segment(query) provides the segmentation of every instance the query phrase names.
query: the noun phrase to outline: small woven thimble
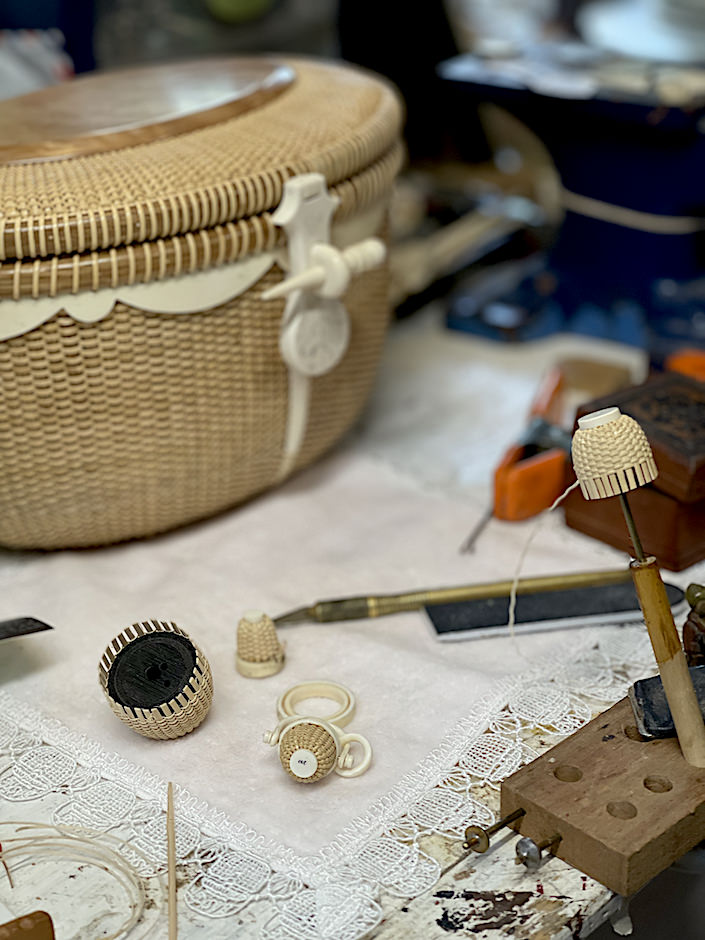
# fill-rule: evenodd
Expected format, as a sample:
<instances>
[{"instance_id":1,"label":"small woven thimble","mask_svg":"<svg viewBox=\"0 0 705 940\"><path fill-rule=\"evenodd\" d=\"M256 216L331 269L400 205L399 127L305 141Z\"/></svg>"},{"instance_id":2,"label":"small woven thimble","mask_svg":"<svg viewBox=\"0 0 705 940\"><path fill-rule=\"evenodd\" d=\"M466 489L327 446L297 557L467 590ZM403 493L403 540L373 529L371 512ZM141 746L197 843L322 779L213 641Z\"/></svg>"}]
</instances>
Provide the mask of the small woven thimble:
<instances>
[{"instance_id":1,"label":"small woven thimble","mask_svg":"<svg viewBox=\"0 0 705 940\"><path fill-rule=\"evenodd\" d=\"M282 669L285 660L284 647L279 641L274 623L269 616L258 610L250 610L245 612L238 624L237 635L236 668L241 675L251 678L262 678L276 674Z\"/></svg>"}]
</instances>

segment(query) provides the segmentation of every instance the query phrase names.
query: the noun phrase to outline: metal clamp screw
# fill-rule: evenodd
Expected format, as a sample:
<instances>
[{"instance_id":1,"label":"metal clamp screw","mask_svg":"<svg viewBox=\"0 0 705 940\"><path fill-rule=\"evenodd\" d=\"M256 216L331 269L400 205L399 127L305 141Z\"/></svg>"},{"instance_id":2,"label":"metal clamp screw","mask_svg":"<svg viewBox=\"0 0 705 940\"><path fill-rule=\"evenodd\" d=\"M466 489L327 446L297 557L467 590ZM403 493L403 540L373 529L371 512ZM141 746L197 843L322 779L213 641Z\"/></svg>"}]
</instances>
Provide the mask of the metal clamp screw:
<instances>
[{"instance_id":1,"label":"metal clamp screw","mask_svg":"<svg viewBox=\"0 0 705 940\"><path fill-rule=\"evenodd\" d=\"M560 834L555 834L554 836L537 844L533 839L526 837L521 838L517 843L516 848L516 855L515 864L522 864L530 871L536 871L539 867L542 861L542 854L544 850L555 846L560 842L562 838Z\"/></svg>"},{"instance_id":2,"label":"metal clamp screw","mask_svg":"<svg viewBox=\"0 0 705 940\"><path fill-rule=\"evenodd\" d=\"M482 854L488 850L491 836L511 822L525 815L525 811L521 808L502 818L489 827L485 828L478 826L470 826L465 831L465 840L462 847L467 850L471 850L477 853Z\"/></svg>"}]
</instances>

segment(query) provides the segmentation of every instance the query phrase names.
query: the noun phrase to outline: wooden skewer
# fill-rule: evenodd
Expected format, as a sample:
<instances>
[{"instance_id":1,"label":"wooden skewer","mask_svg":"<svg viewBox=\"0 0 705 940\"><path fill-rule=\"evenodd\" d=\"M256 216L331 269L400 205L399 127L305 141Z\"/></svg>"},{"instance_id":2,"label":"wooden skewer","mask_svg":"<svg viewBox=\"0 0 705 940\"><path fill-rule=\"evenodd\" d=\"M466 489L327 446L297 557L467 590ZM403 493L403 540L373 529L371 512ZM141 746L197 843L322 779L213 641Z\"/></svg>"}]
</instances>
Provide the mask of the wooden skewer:
<instances>
[{"instance_id":1,"label":"wooden skewer","mask_svg":"<svg viewBox=\"0 0 705 940\"><path fill-rule=\"evenodd\" d=\"M6 873L9 882L10 888L14 889L14 885L10 870L4 857L3 856L2 846L0 843L0 861Z\"/></svg>"},{"instance_id":2,"label":"wooden skewer","mask_svg":"<svg viewBox=\"0 0 705 940\"><path fill-rule=\"evenodd\" d=\"M169 781L167 796L167 853L168 875L168 940L177 940L176 880L176 860L175 837L173 784Z\"/></svg>"}]
</instances>

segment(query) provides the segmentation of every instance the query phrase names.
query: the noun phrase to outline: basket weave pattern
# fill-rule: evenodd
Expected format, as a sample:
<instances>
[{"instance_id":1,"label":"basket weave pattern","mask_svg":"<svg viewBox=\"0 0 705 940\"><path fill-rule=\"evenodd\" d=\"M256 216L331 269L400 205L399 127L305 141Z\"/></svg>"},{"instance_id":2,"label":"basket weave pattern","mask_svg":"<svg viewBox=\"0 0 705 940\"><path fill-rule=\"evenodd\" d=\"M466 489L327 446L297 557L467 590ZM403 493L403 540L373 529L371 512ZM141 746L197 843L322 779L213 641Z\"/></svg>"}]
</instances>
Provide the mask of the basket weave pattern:
<instances>
[{"instance_id":1,"label":"basket weave pattern","mask_svg":"<svg viewBox=\"0 0 705 940\"><path fill-rule=\"evenodd\" d=\"M92 323L77 322L63 309L35 328L0 343L0 545L47 549L94 546L153 535L226 509L280 482L284 473L304 467L328 450L359 415L372 385L388 320L387 268L381 268L354 278L343 300L350 316L350 346L329 374L309 380L304 436L286 436L290 413L299 415L278 345L285 300L262 301L261 294L285 275L277 264L241 295L206 312L173 314L142 311L118 301L109 315ZM96 313L124 286L171 280L267 253L279 259L287 237L271 220L288 179L301 173L320 172L339 201L334 222L359 221L366 237L378 226L402 160L400 104L390 86L367 73L345 66L293 60L294 80L285 92L240 115L164 139L74 157L0 164L0 297L19 319L50 297L110 289L116 293L102 296ZM214 276L224 284L227 267Z\"/></svg>"},{"instance_id":2,"label":"basket weave pattern","mask_svg":"<svg viewBox=\"0 0 705 940\"><path fill-rule=\"evenodd\" d=\"M274 623L264 612L252 612L240 619L237 629L236 667L242 675L252 678L262 678L277 673L283 667L285 656L284 647L279 641Z\"/></svg>"},{"instance_id":3,"label":"basket weave pattern","mask_svg":"<svg viewBox=\"0 0 705 940\"><path fill-rule=\"evenodd\" d=\"M17 260L0 264L0 299L48 296L142 283L218 266L258 252L271 250L283 242L283 233L272 223L270 211L259 215L192 232L124 246L106 251L83 251L49 259ZM340 221L379 202L389 191L403 161L403 147L396 145L375 164L330 189L341 200L335 219Z\"/></svg>"},{"instance_id":4,"label":"basket weave pattern","mask_svg":"<svg viewBox=\"0 0 705 940\"><path fill-rule=\"evenodd\" d=\"M603 498L627 492L654 480L657 475L657 469L649 443L640 425L628 415L622 414L617 418L605 424L589 429L578 429L573 436L572 447L572 462L585 499Z\"/></svg>"},{"instance_id":5,"label":"basket weave pattern","mask_svg":"<svg viewBox=\"0 0 705 940\"><path fill-rule=\"evenodd\" d=\"M12 547L47 549L96 545L152 535L230 507L276 483L284 442L288 388L287 371L277 348L283 301L262 302L259 294L282 276L276 267L246 294L209 312L184 315L152 314L117 304L110 316L93 324L80 324L62 312L28 334L0 343L0 464L3 468L3 484L0 488L0 543ZM353 337L343 361L329 374L312 381L310 422L296 468L305 466L332 446L360 413L374 377L386 328L386 271L380 268L354 280L346 297Z\"/></svg>"},{"instance_id":6,"label":"basket weave pattern","mask_svg":"<svg viewBox=\"0 0 705 940\"><path fill-rule=\"evenodd\" d=\"M391 89L361 72L320 63L290 60L297 76L291 90L250 113L169 139L83 157L0 167L0 260L45 257L94 251L131 243L159 239L262 213L280 203L284 182L296 174L320 171L333 186L380 160L398 141L401 116L397 99Z\"/></svg>"},{"instance_id":7,"label":"basket weave pattern","mask_svg":"<svg viewBox=\"0 0 705 940\"><path fill-rule=\"evenodd\" d=\"M115 637L104 653L99 665L99 680L113 713L137 733L152 739L168 740L180 737L195 729L205 718L211 706L213 694L212 676L208 660L183 630L172 622L152 620L134 624ZM165 703L151 709L126 707L115 701L108 692L108 673L118 653L139 636L157 632L169 632L176 633L189 639L196 652L196 662L192 676L182 693Z\"/></svg>"},{"instance_id":8,"label":"basket weave pattern","mask_svg":"<svg viewBox=\"0 0 705 940\"><path fill-rule=\"evenodd\" d=\"M283 734L279 746L279 755L283 767L288 774L298 782L307 783L315 782L328 774L334 767L337 757L337 752L335 742L328 731L319 725L306 722L295 725ZM318 763L317 769L310 777L302 778L294 774L290 767L290 760L293 753L300 749L309 750L314 754Z\"/></svg>"}]
</instances>

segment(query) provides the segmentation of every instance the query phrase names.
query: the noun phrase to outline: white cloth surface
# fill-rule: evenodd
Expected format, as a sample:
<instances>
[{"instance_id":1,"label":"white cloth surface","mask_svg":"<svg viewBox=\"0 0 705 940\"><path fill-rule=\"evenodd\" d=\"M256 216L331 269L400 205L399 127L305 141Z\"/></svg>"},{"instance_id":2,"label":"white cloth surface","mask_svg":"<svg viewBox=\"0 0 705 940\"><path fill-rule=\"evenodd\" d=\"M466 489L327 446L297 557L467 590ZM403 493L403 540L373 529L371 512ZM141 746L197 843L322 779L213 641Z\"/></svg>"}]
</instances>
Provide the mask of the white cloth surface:
<instances>
[{"instance_id":1,"label":"white cloth surface","mask_svg":"<svg viewBox=\"0 0 705 940\"><path fill-rule=\"evenodd\" d=\"M322 599L355 594L383 593L512 578L522 547L534 524L489 523L473 555L459 555L458 548L489 500L492 465L524 425L528 405L542 372L561 354L591 354L633 363L640 353L571 336L511 348L445 331L431 311L392 328L374 398L360 427L337 452L273 492L216 519L152 540L98 550L45 554L0 552L0 619L29 614L46 620L56 631L0 643L0 687L120 755L185 788L223 812L301 854L315 853L426 756L454 723L506 675L520 672L574 640L569 631L444 644L433 639L423 612L341 624L282 627L288 661L280 674L263 680L244 679L234 667L236 625L244 610L257 607L273 615ZM112 714L97 683L97 663L107 643L131 622L154 618L174 621L191 634L212 663L215 691L212 712L196 732L173 742L148 741L132 732ZM358 698L357 714L346 729L367 736L374 748L373 766L360 778L343 779L334 774L314 785L295 784L282 770L276 752L262 743L262 732L276 726L276 697L299 681L324 678L347 684ZM523 567L526 575L619 567L626 563L622 554L565 528L559 511L543 521Z\"/></svg>"},{"instance_id":2,"label":"white cloth surface","mask_svg":"<svg viewBox=\"0 0 705 940\"><path fill-rule=\"evenodd\" d=\"M333 456L276 491L235 512L159 539L100 550L0 557L0 619L28 614L56 625L53 632L5 642L1 649L0 682L3 688L133 762L179 784L233 818L303 854L315 853L436 746L444 732L490 692L498 677L521 671L567 642L565 632L520 637L517 648L508 638L444 644L435 641L421 612L343 624L291 626L280 631L287 644L287 662L281 674L264 680L243 679L234 669L236 623L244 610L255 606L275 614L321 598L360 593L378 593L511 577L529 525L496 527L476 555L459 555L458 546L475 514L463 501L426 491L377 460L360 455L353 447ZM173 742L157 742L138 737L112 715L97 682L97 662L110 639L132 621L154 618L173 620L189 632L208 656L214 674L214 705L204 724L192 734ZM297 785L282 770L275 751L261 743L262 731L274 727L277 695L298 681L328 677L349 686L358 698L357 715L347 728L367 736L375 749L372 767L363 777L345 780L334 774L316 785ZM624 562L619 554L567 530L558 516L545 521L526 566L526 574L611 567Z\"/></svg>"}]
</instances>

